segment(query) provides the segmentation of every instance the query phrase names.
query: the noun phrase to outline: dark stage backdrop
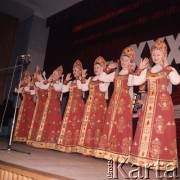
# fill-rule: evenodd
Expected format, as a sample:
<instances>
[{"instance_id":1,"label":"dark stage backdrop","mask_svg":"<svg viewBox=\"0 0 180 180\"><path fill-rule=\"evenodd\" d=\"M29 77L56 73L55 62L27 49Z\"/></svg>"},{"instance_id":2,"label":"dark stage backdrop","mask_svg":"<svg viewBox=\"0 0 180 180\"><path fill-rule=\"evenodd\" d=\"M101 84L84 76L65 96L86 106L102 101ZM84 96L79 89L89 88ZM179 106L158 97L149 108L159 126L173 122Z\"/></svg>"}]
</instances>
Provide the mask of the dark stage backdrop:
<instances>
[{"instance_id":1,"label":"dark stage backdrop","mask_svg":"<svg viewBox=\"0 0 180 180\"><path fill-rule=\"evenodd\" d=\"M119 57L124 47L133 44L138 44L142 42L170 35L177 35L180 31L180 21L179 17L180 13L180 1L176 0L121 0L111 0L113 1L105 0L101 1L93 0L85 0L68 9L48 18L47 25L50 29L48 44L46 54L44 68L48 75L58 66L62 64L64 67L65 74L72 71L73 62L77 59L79 59L83 62L84 68L88 68L89 75L93 74L93 63L96 57L100 55L104 57L107 61L112 60L117 60ZM143 56L149 56L149 50L146 46Z\"/></svg>"},{"instance_id":2,"label":"dark stage backdrop","mask_svg":"<svg viewBox=\"0 0 180 180\"><path fill-rule=\"evenodd\" d=\"M178 0L119 0L105 0L101 1L95 0L85 0L63 11L48 18L47 24L50 28L49 36L45 60L44 69L49 77L52 71L60 65L63 65L65 74L72 72L72 65L76 59L80 59L83 63L84 68L88 68L88 75L93 75L93 64L96 57L100 55L104 57L108 61L118 59L122 51L126 46L135 45L138 47L144 42L148 42L150 40L154 40L160 37L165 37L165 41L167 42L169 52L173 52L170 45L167 37L172 37L177 44L175 46L177 54L179 53L180 39L180 1ZM173 87L173 101L176 105L180 104L180 86ZM143 57L150 57L148 43L146 43L140 55ZM180 74L180 59L173 59L171 56L171 63L178 71ZM178 139L180 142L180 119L177 119L177 131Z\"/></svg>"},{"instance_id":3,"label":"dark stage backdrop","mask_svg":"<svg viewBox=\"0 0 180 180\"><path fill-rule=\"evenodd\" d=\"M12 52L15 39L15 37L19 21L18 20L18 19L8 15L0 12L0 69L3 69L8 67L12 65L12 60L11 62L12 56ZM6 89L7 83L8 78L11 77L12 73L12 70L8 70L4 71L0 71L0 95L1 93L0 100L0 105L2 105L5 98L6 92L9 89Z\"/></svg>"}]
</instances>

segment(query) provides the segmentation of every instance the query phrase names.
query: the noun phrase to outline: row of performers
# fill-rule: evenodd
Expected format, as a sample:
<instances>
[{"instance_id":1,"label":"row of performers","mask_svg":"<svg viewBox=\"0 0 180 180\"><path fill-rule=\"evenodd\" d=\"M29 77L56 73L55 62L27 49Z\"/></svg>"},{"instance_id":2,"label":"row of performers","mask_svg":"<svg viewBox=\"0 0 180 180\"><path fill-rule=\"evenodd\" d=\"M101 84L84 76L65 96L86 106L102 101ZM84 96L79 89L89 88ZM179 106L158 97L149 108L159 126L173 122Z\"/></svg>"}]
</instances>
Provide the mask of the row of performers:
<instances>
[{"instance_id":1,"label":"row of performers","mask_svg":"<svg viewBox=\"0 0 180 180\"><path fill-rule=\"evenodd\" d=\"M58 150L64 152L77 152L83 154L120 162L125 161L141 166L147 167L147 164L151 164L151 168L155 168L155 164L159 163L159 169L163 170L169 167L174 168L178 167L176 133L173 105L170 94L168 90L169 84L176 85L180 83L180 77L176 70L167 64L167 47L163 40L157 39L151 47L151 53L152 59L155 65L147 69L149 62L147 58L141 60L137 70L134 73L134 63L135 55L134 50L130 47L125 48L120 57L120 64L122 69L118 72L110 72L110 70L117 67L117 63L111 63L108 67L103 57L96 58L94 65L94 72L95 76L87 79L87 72L83 69L82 64L78 59L73 66L73 75L76 79L71 81L71 74L67 74L64 82L60 81L63 71L62 66L58 67L49 78L48 80L43 79L40 69L36 68L33 79L31 78L30 74L26 72L23 80L16 89L16 92L22 92L23 99L19 111L14 136L14 141L25 142L29 145L40 148L45 148ZM137 86L142 84L147 81L148 90L139 119L134 139L132 137L132 108L133 86ZM64 92L69 92L69 99L62 120L60 98ZM106 102L107 92L110 82L114 82L114 90L109 103L108 108ZM83 92L89 90L89 95L85 104L83 100ZM34 95L36 95L36 104L34 104Z\"/></svg>"}]
</instances>

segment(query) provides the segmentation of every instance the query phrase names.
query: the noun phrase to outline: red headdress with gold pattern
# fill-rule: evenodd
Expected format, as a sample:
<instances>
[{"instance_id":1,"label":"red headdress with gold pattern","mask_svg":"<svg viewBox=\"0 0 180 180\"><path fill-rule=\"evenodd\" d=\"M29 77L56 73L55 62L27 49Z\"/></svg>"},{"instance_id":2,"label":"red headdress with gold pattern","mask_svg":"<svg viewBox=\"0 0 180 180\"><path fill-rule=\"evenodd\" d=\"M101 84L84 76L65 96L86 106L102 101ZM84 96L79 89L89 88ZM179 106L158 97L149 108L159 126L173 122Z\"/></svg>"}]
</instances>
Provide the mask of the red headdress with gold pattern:
<instances>
[{"instance_id":1,"label":"red headdress with gold pattern","mask_svg":"<svg viewBox=\"0 0 180 180\"><path fill-rule=\"evenodd\" d=\"M82 64L80 60L76 60L73 66L73 68L76 67L80 69L81 71L83 69Z\"/></svg>"},{"instance_id":2,"label":"red headdress with gold pattern","mask_svg":"<svg viewBox=\"0 0 180 180\"><path fill-rule=\"evenodd\" d=\"M159 39L157 39L153 44L151 48L151 54L154 49L159 49L160 50L165 54L167 54L167 46L163 40Z\"/></svg>"},{"instance_id":3,"label":"red headdress with gold pattern","mask_svg":"<svg viewBox=\"0 0 180 180\"><path fill-rule=\"evenodd\" d=\"M121 55L122 56L126 56L130 58L131 60L131 64L135 59L135 53L133 48L131 47L126 47L123 51Z\"/></svg>"},{"instance_id":4,"label":"red headdress with gold pattern","mask_svg":"<svg viewBox=\"0 0 180 180\"><path fill-rule=\"evenodd\" d=\"M25 76L26 78L31 77L31 73L30 75L29 71L26 70L24 74L24 78Z\"/></svg>"},{"instance_id":5,"label":"red headdress with gold pattern","mask_svg":"<svg viewBox=\"0 0 180 180\"><path fill-rule=\"evenodd\" d=\"M94 64L100 64L102 66L106 66L106 62L104 58L101 56L100 56L96 58L94 62Z\"/></svg>"},{"instance_id":6,"label":"red headdress with gold pattern","mask_svg":"<svg viewBox=\"0 0 180 180\"><path fill-rule=\"evenodd\" d=\"M63 66L59 66L55 71L59 72L58 73L58 75L61 75L63 72Z\"/></svg>"},{"instance_id":7,"label":"red headdress with gold pattern","mask_svg":"<svg viewBox=\"0 0 180 180\"><path fill-rule=\"evenodd\" d=\"M26 70L24 73L24 78L22 79L26 82L31 79L31 73L30 75L29 71Z\"/></svg>"},{"instance_id":8,"label":"red headdress with gold pattern","mask_svg":"<svg viewBox=\"0 0 180 180\"><path fill-rule=\"evenodd\" d=\"M38 65L37 64L35 72L38 74L41 74L41 71Z\"/></svg>"}]
</instances>

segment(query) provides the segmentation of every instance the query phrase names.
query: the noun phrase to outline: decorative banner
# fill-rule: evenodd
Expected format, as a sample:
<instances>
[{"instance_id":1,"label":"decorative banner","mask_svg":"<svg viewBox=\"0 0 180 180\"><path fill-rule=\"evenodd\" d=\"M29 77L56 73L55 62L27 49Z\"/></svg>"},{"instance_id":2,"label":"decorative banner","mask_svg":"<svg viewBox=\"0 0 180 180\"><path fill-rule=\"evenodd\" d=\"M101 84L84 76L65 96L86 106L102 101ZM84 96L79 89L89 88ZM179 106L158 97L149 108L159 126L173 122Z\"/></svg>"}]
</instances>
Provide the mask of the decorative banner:
<instances>
[{"instance_id":1,"label":"decorative banner","mask_svg":"<svg viewBox=\"0 0 180 180\"><path fill-rule=\"evenodd\" d=\"M168 47L169 51L167 59L169 64L172 64L172 62L176 64L179 64L180 62L180 33L176 35L165 36L167 37L161 37L160 39L164 40L166 43ZM142 42L138 45L134 44L130 46L135 50L136 57L135 62L137 64L138 64L141 58L146 58L142 56L144 49L145 51L145 46L147 46L149 47L149 51L150 53L150 48L154 42L154 40L150 40L148 41Z\"/></svg>"}]
</instances>

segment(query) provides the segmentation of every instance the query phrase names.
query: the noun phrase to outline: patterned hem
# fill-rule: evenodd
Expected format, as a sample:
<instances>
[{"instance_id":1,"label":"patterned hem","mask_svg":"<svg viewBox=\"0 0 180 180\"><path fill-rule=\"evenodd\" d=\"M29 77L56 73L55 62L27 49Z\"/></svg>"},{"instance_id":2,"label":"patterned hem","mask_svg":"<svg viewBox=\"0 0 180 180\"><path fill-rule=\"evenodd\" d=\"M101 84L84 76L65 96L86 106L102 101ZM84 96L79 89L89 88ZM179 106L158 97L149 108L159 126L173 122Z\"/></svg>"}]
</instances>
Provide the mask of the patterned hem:
<instances>
[{"instance_id":1,"label":"patterned hem","mask_svg":"<svg viewBox=\"0 0 180 180\"><path fill-rule=\"evenodd\" d=\"M18 142L26 142L27 140L27 138L23 137L15 137L14 136L13 141Z\"/></svg>"},{"instance_id":2,"label":"patterned hem","mask_svg":"<svg viewBox=\"0 0 180 180\"><path fill-rule=\"evenodd\" d=\"M133 155L130 155L129 163L130 162L132 164L143 167L157 170L170 170L178 168L178 163L177 159L171 160L166 160L158 159L160 160L156 159L158 160L148 158L144 158Z\"/></svg>"},{"instance_id":3,"label":"patterned hem","mask_svg":"<svg viewBox=\"0 0 180 180\"><path fill-rule=\"evenodd\" d=\"M60 145L56 144L55 149L55 150L68 153L77 152L77 146L70 146Z\"/></svg>"},{"instance_id":4,"label":"patterned hem","mask_svg":"<svg viewBox=\"0 0 180 180\"><path fill-rule=\"evenodd\" d=\"M55 149L56 143L50 143L42 142L34 141L33 143L32 141L32 146L37 148L50 149Z\"/></svg>"},{"instance_id":5,"label":"patterned hem","mask_svg":"<svg viewBox=\"0 0 180 180\"><path fill-rule=\"evenodd\" d=\"M115 152L111 152L104 150L102 150L98 149L97 151L96 149L95 157L104 159L108 160L112 160L116 162L127 163L129 162L129 155L122 154Z\"/></svg>"},{"instance_id":6,"label":"patterned hem","mask_svg":"<svg viewBox=\"0 0 180 180\"><path fill-rule=\"evenodd\" d=\"M84 155L91 156L95 156L97 149L93 148L90 148L78 146L77 148L77 152L83 154Z\"/></svg>"},{"instance_id":7,"label":"patterned hem","mask_svg":"<svg viewBox=\"0 0 180 180\"><path fill-rule=\"evenodd\" d=\"M26 144L30 146L32 146L32 144L36 141L32 140L30 140L30 139L26 141Z\"/></svg>"}]
</instances>

